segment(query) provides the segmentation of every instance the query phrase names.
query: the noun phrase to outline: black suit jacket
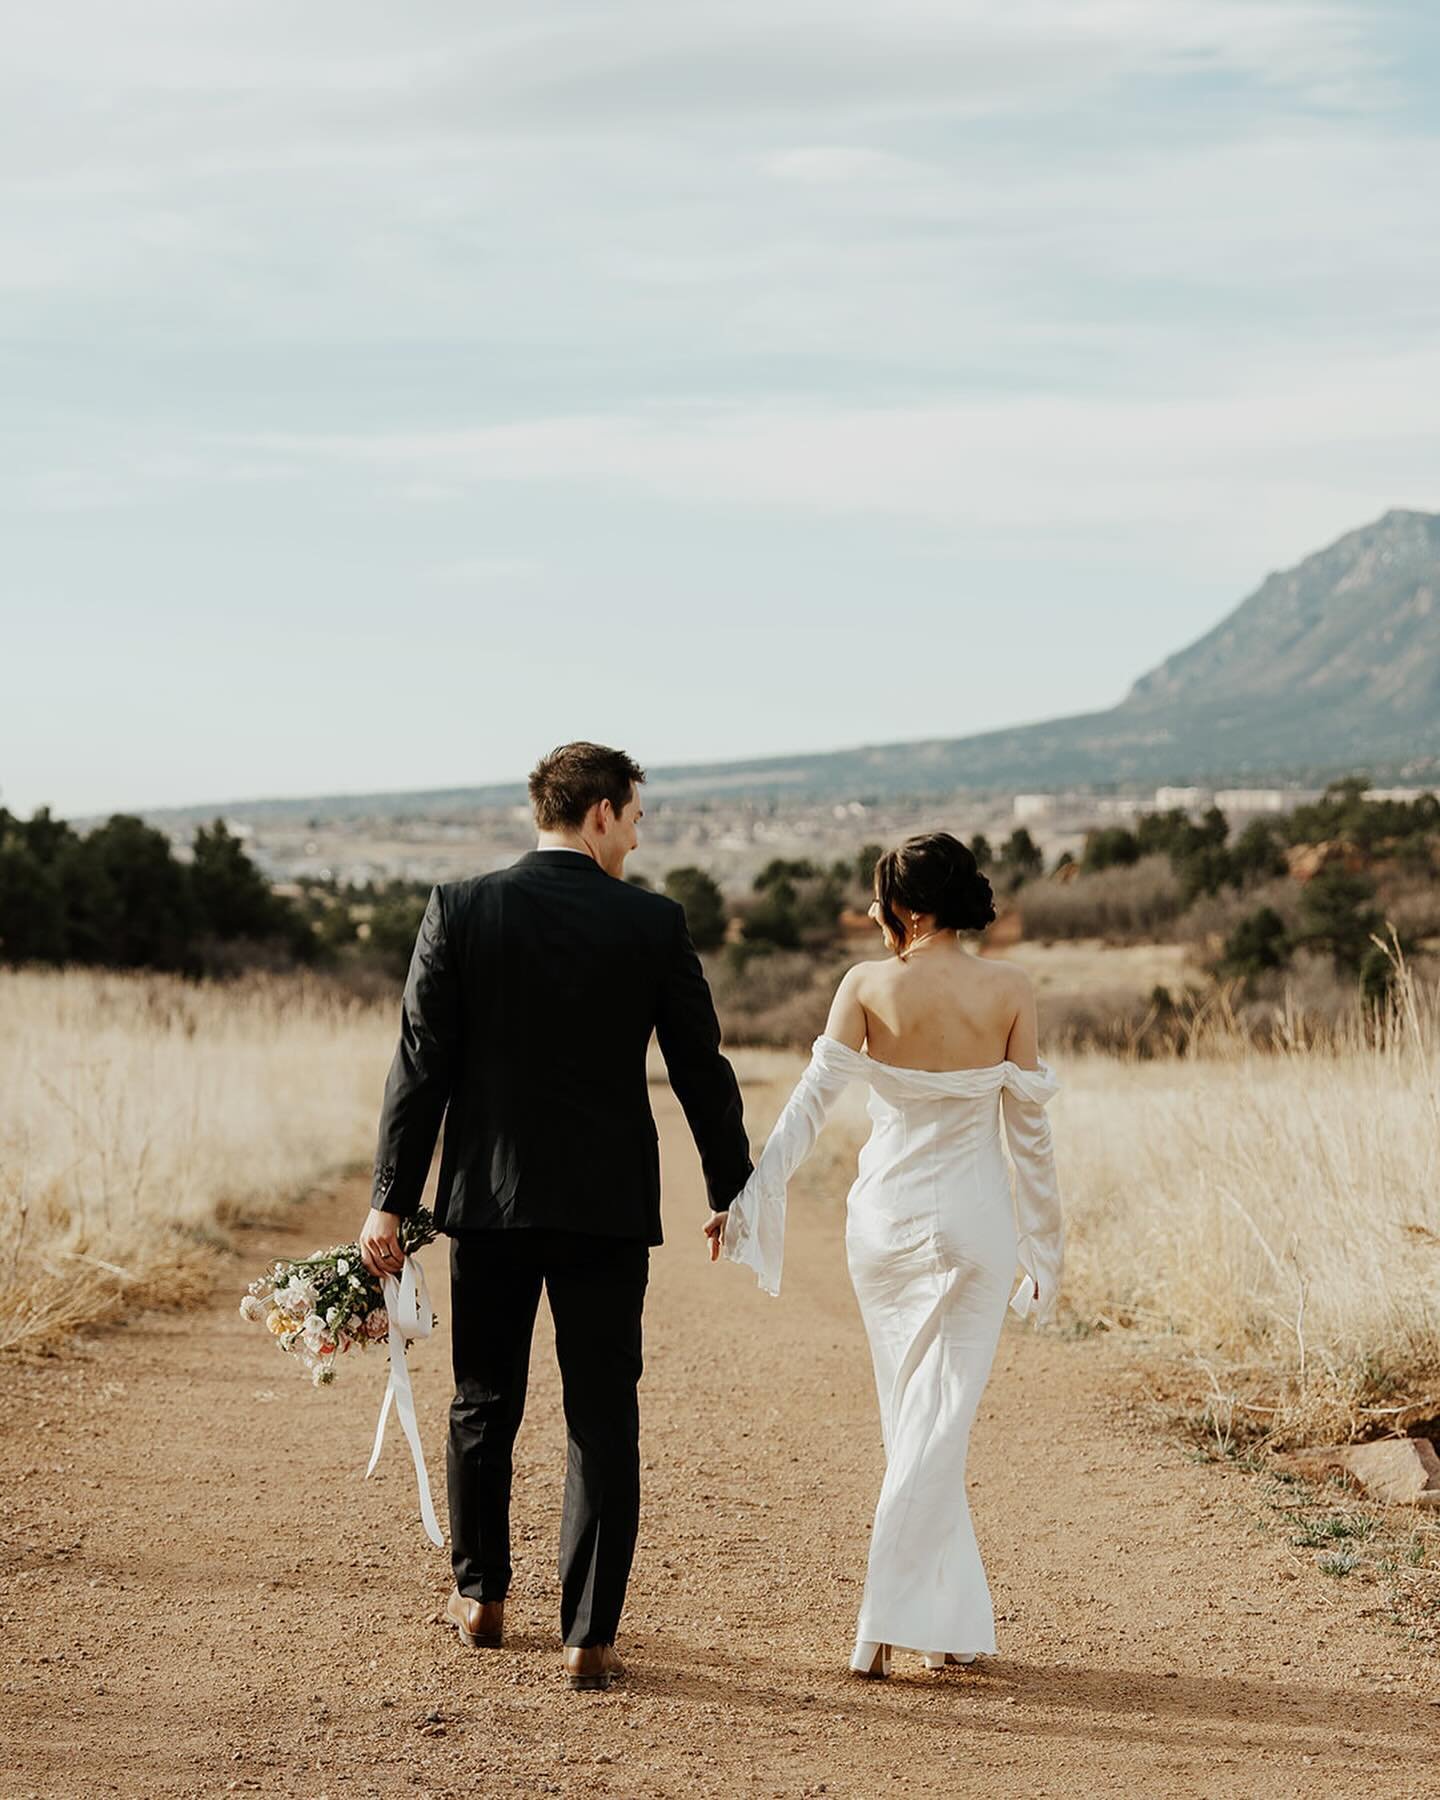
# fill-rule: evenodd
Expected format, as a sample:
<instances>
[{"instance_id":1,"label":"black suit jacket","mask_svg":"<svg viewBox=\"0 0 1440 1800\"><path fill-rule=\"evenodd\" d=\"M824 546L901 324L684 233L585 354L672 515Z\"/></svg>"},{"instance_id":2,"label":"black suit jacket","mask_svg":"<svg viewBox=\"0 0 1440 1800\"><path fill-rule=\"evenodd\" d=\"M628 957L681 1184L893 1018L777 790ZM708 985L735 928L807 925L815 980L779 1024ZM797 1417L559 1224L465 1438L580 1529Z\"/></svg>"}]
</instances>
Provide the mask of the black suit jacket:
<instances>
[{"instance_id":1,"label":"black suit jacket","mask_svg":"<svg viewBox=\"0 0 1440 1800\"><path fill-rule=\"evenodd\" d=\"M609 876L583 852L533 851L502 872L434 888L417 937L404 994L400 1039L385 1087L372 1204L403 1215L419 1206L442 1116L446 1119L435 1218L446 1233L538 1226L574 1229L661 1243L658 1139L647 1092L646 1055L653 1030L698 1147L713 1208L726 1209L752 1171L738 1082L720 1047L721 1035L707 983L677 902Z\"/></svg>"}]
</instances>

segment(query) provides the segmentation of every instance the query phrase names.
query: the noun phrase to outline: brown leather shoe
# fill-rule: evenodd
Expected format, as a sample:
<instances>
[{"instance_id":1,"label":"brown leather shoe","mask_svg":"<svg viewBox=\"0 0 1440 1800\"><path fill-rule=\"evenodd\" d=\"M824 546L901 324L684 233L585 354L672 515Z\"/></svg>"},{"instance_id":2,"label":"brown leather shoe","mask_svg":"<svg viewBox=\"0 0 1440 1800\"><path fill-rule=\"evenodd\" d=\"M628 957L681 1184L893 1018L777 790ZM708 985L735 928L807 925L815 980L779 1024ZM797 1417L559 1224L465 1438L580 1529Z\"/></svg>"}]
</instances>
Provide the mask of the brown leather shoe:
<instances>
[{"instance_id":1,"label":"brown leather shoe","mask_svg":"<svg viewBox=\"0 0 1440 1800\"><path fill-rule=\"evenodd\" d=\"M462 1596L456 1588L448 1597L444 1609L444 1617L456 1626L463 1643L472 1648L499 1648L503 1644L504 1601L484 1602Z\"/></svg>"},{"instance_id":2,"label":"brown leather shoe","mask_svg":"<svg viewBox=\"0 0 1440 1800\"><path fill-rule=\"evenodd\" d=\"M578 1691L607 1691L614 1680L623 1678L626 1672L623 1664L611 1644L595 1646L572 1646L565 1648L564 1665L569 1688Z\"/></svg>"}]
</instances>

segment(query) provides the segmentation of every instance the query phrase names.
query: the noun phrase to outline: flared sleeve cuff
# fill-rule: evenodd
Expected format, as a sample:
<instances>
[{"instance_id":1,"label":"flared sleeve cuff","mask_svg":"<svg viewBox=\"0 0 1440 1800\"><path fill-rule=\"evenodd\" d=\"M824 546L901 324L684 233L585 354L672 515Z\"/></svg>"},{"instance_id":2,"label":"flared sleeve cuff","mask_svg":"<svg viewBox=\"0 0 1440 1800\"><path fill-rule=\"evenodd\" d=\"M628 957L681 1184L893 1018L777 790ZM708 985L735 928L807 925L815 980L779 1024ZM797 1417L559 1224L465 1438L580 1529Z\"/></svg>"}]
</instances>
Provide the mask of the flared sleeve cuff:
<instances>
[{"instance_id":1,"label":"flared sleeve cuff","mask_svg":"<svg viewBox=\"0 0 1440 1800\"><path fill-rule=\"evenodd\" d=\"M813 1042L811 1059L785 1106L746 1186L729 1206L721 1242L721 1257L751 1268L765 1292L778 1297L782 1271L788 1183L813 1146L833 1102L848 1082L864 1074L865 1058L824 1033Z\"/></svg>"},{"instance_id":2,"label":"flared sleeve cuff","mask_svg":"<svg viewBox=\"0 0 1440 1800\"><path fill-rule=\"evenodd\" d=\"M1017 1262L1025 1273L1010 1302L1011 1309L1022 1319L1032 1319L1037 1326L1052 1322L1056 1312L1062 1261L1062 1242L1058 1235L1052 1242L1041 1243L1026 1235L1020 1239L1017 1250ZM1043 1297L1037 1305L1037 1292Z\"/></svg>"},{"instance_id":3,"label":"flared sleeve cuff","mask_svg":"<svg viewBox=\"0 0 1440 1800\"><path fill-rule=\"evenodd\" d=\"M784 1180L762 1180L758 1170L728 1209L724 1223L721 1247L722 1258L750 1268L764 1292L778 1297L783 1263L787 1189Z\"/></svg>"}]
</instances>

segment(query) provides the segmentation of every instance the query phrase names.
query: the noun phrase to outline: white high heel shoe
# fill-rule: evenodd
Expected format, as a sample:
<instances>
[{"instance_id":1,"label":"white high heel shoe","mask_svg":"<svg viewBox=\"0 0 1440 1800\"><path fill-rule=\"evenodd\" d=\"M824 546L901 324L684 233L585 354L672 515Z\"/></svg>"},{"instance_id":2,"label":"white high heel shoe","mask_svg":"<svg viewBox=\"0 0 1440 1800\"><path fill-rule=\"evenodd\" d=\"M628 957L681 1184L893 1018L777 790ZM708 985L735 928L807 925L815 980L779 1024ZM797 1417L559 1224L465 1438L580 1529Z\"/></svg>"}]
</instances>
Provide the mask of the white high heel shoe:
<instances>
[{"instance_id":1,"label":"white high heel shoe","mask_svg":"<svg viewBox=\"0 0 1440 1800\"><path fill-rule=\"evenodd\" d=\"M943 1670L947 1665L968 1666L976 1660L976 1653L957 1654L938 1652L936 1653L924 1653L924 1667L930 1671Z\"/></svg>"},{"instance_id":2,"label":"white high heel shoe","mask_svg":"<svg viewBox=\"0 0 1440 1800\"><path fill-rule=\"evenodd\" d=\"M867 1640L857 1640L852 1655L849 1666L852 1673L871 1679L886 1679L891 1673L891 1645Z\"/></svg>"}]
</instances>

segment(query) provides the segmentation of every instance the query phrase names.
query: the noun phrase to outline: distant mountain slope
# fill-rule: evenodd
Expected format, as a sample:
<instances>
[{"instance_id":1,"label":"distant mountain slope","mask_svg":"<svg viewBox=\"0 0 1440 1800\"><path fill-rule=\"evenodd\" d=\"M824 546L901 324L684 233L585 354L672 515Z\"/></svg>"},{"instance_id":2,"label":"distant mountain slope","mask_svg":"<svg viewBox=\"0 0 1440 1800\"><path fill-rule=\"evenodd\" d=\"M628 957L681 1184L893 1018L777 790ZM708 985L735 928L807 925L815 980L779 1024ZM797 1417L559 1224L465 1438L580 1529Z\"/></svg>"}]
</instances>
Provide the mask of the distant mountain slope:
<instances>
[{"instance_id":1,"label":"distant mountain slope","mask_svg":"<svg viewBox=\"0 0 1440 1800\"><path fill-rule=\"evenodd\" d=\"M651 770L649 793L663 795L854 797L931 794L966 789L1324 777L1363 768L1378 778L1440 774L1440 515L1396 510L1267 580L1213 630L1138 681L1115 709L967 737L885 745L831 753ZM229 804L224 811L244 818L403 816L524 802L522 782L486 788ZM153 815L178 822L213 815L213 805Z\"/></svg>"},{"instance_id":2,"label":"distant mountain slope","mask_svg":"<svg viewBox=\"0 0 1440 1800\"><path fill-rule=\"evenodd\" d=\"M1137 682L1119 711L1131 716L1219 724L1244 733L1247 754L1315 759L1341 751L1366 756L1440 749L1440 515L1394 511L1267 581L1211 632Z\"/></svg>"}]
</instances>

